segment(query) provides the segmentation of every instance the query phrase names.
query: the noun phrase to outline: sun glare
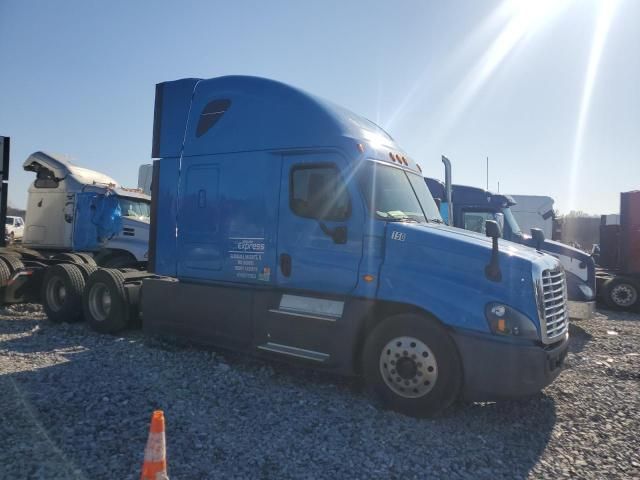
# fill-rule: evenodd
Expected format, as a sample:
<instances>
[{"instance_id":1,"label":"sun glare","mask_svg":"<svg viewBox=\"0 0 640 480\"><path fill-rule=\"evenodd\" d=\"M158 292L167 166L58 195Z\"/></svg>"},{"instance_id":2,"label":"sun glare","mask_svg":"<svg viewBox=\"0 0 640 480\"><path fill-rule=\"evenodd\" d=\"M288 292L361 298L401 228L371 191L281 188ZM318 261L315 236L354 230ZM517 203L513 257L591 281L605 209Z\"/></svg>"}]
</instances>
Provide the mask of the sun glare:
<instances>
[{"instance_id":1,"label":"sun glare","mask_svg":"<svg viewBox=\"0 0 640 480\"><path fill-rule=\"evenodd\" d=\"M567 7L572 0L507 0L498 9L502 14L506 14L509 19L506 24L486 51L468 73L454 91L451 104L447 110L439 129L439 133L445 133L467 108L481 89L490 79L497 69L522 41L536 32Z\"/></svg>"},{"instance_id":2,"label":"sun glare","mask_svg":"<svg viewBox=\"0 0 640 480\"><path fill-rule=\"evenodd\" d=\"M618 5L618 0L601 0L600 7L597 16L597 21L588 62L587 68L578 117L575 137L571 162L569 182L569 199L568 206L570 211L576 208L576 197L578 181L580 176L580 166L583 146L584 134L598 69L609 29L614 15Z\"/></svg>"}]
</instances>

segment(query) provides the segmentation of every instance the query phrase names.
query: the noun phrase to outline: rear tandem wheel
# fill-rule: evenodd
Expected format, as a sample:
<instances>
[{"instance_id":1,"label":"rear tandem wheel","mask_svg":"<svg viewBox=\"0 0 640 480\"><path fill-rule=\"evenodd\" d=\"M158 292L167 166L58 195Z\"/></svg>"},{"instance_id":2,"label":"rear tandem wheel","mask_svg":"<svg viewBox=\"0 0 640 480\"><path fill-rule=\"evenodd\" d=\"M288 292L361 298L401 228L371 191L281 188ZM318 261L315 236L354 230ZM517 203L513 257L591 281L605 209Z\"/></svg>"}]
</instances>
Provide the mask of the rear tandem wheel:
<instances>
[{"instance_id":1,"label":"rear tandem wheel","mask_svg":"<svg viewBox=\"0 0 640 480\"><path fill-rule=\"evenodd\" d=\"M41 295L43 307L49 319L53 322L58 323L63 321L72 322L80 321L82 318L82 295L85 285L85 280L80 270L73 264L64 263L47 267L42 284L42 291Z\"/></svg>"},{"instance_id":2,"label":"rear tandem wheel","mask_svg":"<svg viewBox=\"0 0 640 480\"><path fill-rule=\"evenodd\" d=\"M124 275L116 269L99 268L89 276L83 296L83 308L85 317L91 327L95 330L102 333L115 333L127 327L133 318L124 285Z\"/></svg>"}]
</instances>

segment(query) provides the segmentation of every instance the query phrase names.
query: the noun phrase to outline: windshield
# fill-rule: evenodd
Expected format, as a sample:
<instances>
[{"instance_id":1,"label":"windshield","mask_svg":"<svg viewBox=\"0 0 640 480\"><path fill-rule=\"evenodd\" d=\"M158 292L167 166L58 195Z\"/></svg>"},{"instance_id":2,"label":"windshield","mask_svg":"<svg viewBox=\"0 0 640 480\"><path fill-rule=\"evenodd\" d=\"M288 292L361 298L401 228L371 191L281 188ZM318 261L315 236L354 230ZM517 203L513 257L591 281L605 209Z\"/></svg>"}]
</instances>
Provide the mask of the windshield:
<instances>
[{"instance_id":1,"label":"windshield","mask_svg":"<svg viewBox=\"0 0 640 480\"><path fill-rule=\"evenodd\" d=\"M118 199L122 214L122 216L126 217L141 218L150 218L150 202L140 199L125 197L118 197Z\"/></svg>"},{"instance_id":2,"label":"windshield","mask_svg":"<svg viewBox=\"0 0 640 480\"><path fill-rule=\"evenodd\" d=\"M365 164L360 176L360 185L370 210L375 213L377 217L389 221L413 221L423 223L429 221L443 223L438 210L422 176L397 168L370 161Z\"/></svg>"},{"instance_id":3,"label":"windshield","mask_svg":"<svg viewBox=\"0 0 640 480\"><path fill-rule=\"evenodd\" d=\"M505 216L505 221L509 226L513 234L518 235L522 235L520 228L512 212L509 207L505 207L507 208L503 208L504 218Z\"/></svg>"}]
</instances>

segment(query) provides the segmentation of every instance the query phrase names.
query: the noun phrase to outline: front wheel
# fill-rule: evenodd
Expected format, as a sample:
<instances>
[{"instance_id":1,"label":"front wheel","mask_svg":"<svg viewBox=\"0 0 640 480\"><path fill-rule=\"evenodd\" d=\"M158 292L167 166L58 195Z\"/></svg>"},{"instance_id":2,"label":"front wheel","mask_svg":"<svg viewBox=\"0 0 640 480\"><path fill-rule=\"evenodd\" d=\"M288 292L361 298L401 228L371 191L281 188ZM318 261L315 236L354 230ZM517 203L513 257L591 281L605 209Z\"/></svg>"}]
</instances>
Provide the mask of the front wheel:
<instances>
[{"instance_id":1,"label":"front wheel","mask_svg":"<svg viewBox=\"0 0 640 480\"><path fill-rule=\"evenodd\" d=\"M416 314L398 314L386 319L373 330L367 339L363 353L363 367L365 379L369 389L387 407L412 416L433 416L445 409L458 397L462 382L462 368L455 344L445 329L432 318Z\"/></svg>"}]
</instances>

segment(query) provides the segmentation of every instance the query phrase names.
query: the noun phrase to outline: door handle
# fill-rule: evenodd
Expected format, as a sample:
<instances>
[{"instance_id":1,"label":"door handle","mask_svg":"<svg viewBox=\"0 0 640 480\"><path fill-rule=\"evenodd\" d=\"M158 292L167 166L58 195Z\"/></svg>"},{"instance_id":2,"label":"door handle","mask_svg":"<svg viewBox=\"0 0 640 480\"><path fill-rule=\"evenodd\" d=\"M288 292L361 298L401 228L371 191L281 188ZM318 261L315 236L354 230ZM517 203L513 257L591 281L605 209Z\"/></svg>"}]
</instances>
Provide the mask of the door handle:
<instances>
[{"instance_id":1,"label":"door handle","mask_svg":"<svg viewBox=\"0 0 640 480\"><path fill-rule=\"evenodd\" d=\"M282 273L285 277L289 277L291 275L292 265L292 260L290 255L288 254L281 254L280 257L280 268Z\"/></svg>"}]
</instances>

